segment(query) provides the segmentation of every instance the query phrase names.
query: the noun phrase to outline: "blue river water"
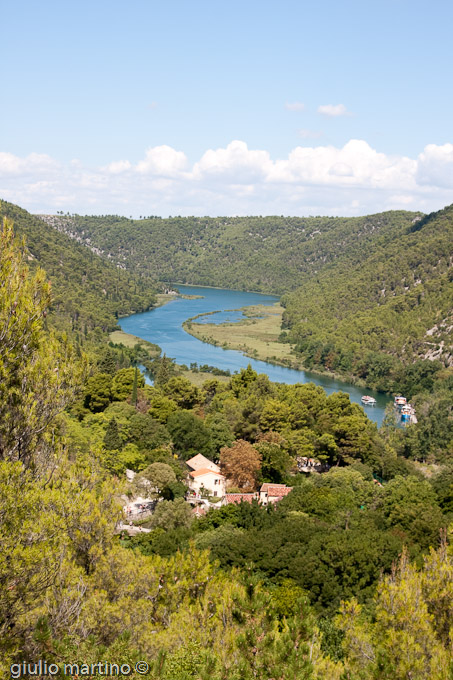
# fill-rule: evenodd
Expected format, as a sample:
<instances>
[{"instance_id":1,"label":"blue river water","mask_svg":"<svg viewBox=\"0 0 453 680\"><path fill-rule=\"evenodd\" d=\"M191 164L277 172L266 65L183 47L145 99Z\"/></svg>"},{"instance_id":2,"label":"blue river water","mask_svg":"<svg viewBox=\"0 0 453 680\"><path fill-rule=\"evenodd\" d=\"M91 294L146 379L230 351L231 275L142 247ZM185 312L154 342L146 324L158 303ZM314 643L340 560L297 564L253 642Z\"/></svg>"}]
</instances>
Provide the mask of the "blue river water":
<instances>
[{"instance_id":1,"label":"blue river water","mask_svg":"<svg viewBox=\"0 0 453 680\"><path fill-rule=\"evenodd\" d=\"M388 396L352 385L326 376L276 365L247 357L238 351L225 349L205 343L186 333L182 327L183 322L192 317L210 312L220 312L197 320L198 323L221 323L227 321L235 321L243 317L239 308L259 304L272 305L279 299L275 296L231 290L182 285L178 285L181 294L203 296L196 299L188 299L177 297L164 305L146 312L120 319L119 323L123 331L137 336L160 346L163 352L180 364L189 365L194 362L211 365L233 373L250 364L256 372L266 374L272 381L290 384L312 382L323 387L327 394L339 391L347 392L352 402L361 403L361 396L365 393L376 398L376 406L365 408L368 417L380 426L382 422L386 405L391 401Z\"/></svg>"}]
</instances>

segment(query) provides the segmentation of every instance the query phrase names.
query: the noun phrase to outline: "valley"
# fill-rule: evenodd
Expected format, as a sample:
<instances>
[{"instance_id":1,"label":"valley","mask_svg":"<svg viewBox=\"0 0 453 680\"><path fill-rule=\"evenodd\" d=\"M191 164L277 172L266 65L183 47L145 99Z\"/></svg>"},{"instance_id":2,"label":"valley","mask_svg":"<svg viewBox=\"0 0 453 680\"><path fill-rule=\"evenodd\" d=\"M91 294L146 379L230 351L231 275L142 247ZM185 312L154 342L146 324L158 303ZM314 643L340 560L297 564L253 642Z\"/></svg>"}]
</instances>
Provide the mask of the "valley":
<instances>
[{"instance_id":1,"label":"valley","mask_svg":"<svg viewBox=\"0 0 453 680\"><path fill-rule=\"evenodd\" d=\"M2 13L3 93L0 157L0 680L115 678L158 680L453 680L453 154L451 82L453 3L367 2L122 2L5 2Z\"/></svg>"},{"instance_id":2,"label":"valley","mask_svg":"<svg viewBox=\"0 0 453 680\"><path fill-rule=\"evenodd\" d=\"M289 654L309 669L309 680L341 680L356 661L346 633L351 625L346 602L362 608L365 627L375 635L373 612L384 612L383 589L394 586L400 612L408 610L406 594L417 592L412 580L428 571L440 588L442 574L453 568L445 540L451 521L453 371L451 365L451 208L422 218L406 212L354 220L246 218L208 221L209 237L199 236L197 253L187 248L198 219L161 221L160 228L134 243L136 225L122 219L117 255L101 241L113 239L115 218L84 218L82 222L100 229L77 236L77 217L70 217L71 233L61 226L61 216L43 220L4 202L4 213L17 218L19 236L26 236L29 247L14 241L9 221L4 222L1 253L0 331L9 343L0 360L0 510L8 515L8 531L0 534L9 562L0 572L8 593L15 593L17 572L23 574L23 595L0 606L0 620L15 619L1 641L12 659L18 646L58 660L39 639L44 610L60 655L69 658L73 650L59 612L66 611L75 583L83 583L77 622L71 628L72 640L95 657L106 647L126 659L119 647L126 625L136 652L149 659L153 680L184 677L179 655L197 639L209 652L193 651L197 669L218 679L241 663L241 679L250 678L249 645L240 643L244 635L267 654L264 666L285 677ZM267 235L251 260L246 247L253 234L272 231L272 223L293 245L265 253ZM402 427L391 393L403 393L418 417ZM430 629L436 659L449 657L434 623ZM240 230L249 229L238 252L226 245L231 227L241 242ZM298 642L282 633L275 647L275 631L289 625ZM231 268L218 259L222 248L234 255ZM33 579L44 582L50 569L52 576L41 597ZM212 287L174 283L182 278L209 283ZM384 639L374 643L378 654L389 652ZM427 610L435 605L427 592L423 601ZM168 241L179 230L178 250ZM305 651L322 641L314 658ZM156 248L156 262L147 260L150 247ZM163 281L170 265L176 276ZM227 614L233 600L238 616ZM50 269L51 290L42 266ZM375 406L363 406L363 394ZM96 602L96 620L88 613ZM125 623L125 610L136 617Z\"/></svg>"}]
</instances>

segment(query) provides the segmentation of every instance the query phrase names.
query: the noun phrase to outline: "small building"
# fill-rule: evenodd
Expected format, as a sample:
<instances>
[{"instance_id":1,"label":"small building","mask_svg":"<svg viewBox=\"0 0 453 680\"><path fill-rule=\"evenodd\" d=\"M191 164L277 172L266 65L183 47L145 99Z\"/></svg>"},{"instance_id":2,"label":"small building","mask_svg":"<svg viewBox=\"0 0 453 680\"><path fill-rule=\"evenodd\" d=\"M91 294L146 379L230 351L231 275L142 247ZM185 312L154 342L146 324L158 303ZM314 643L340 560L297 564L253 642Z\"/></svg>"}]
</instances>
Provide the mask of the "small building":
<instances>
[{"instance_id":1,"label":"small building","mask_svg":"<svg viewBox=\"0 0 453 680\"><path fill-rule=\"evenodd\" d=\"M196 496L200 496L204 493L214 497L218 497L222 498L225 494L226 482L225 477L219 472L206 468L200 468L200 469L189 472L188 481L189 488Z\"/></svg>"},{"instance_id":2,"label":"small building","mask_svg":"<svg viewBox=\"0 0 453 680\"><path fill-rule=\"evenodd\" d=\"M212 470L220 474L220 467L211 461L201 454L198 454L192 458L185 462L192 471L196 471L201 469L205 469Z\"/></svg>"},{"instance_id":3,"label":"small building","mask_svg":"<svg viewBox=\"0 0 453 680\"><path fill-rule=\"evenodd\" d=\"M264 483L261 487L259 496L260 502L263 506L268 504L277 502L287 495L292 491L292 487L288 487L284 484Z\"/></svg>"},{"instance_id":4,"label":"small building","mask_svg":"<svg viewBox=\"0 0 453 680\"><path fill-rule=\"evenodd\" d=\"M254 499L255 500L259 500L259 497L257 493L228 493L223 497L222 505L225 505L233 503L238 504L242 502L252 503Z\"/></svg>"}]
</instances>

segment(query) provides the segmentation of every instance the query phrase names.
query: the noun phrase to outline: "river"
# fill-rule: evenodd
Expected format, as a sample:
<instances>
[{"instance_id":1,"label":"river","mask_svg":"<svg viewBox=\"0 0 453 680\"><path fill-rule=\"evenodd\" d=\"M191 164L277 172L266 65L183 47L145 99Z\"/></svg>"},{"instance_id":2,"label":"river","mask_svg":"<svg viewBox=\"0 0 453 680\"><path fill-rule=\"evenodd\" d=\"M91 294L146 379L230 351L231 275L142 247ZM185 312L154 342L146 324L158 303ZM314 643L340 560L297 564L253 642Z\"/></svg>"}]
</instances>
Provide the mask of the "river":
<instances>
[{"instance_id":1,"label":"river","mask_svg":"<svg viewBox=\"0 0 453 680\"><path fill-rule=\"evenodd\" d=\"M234 321L244 317L240 311L231 311L247 306L260 304L271 305L278 301L278 297L264 294L184 285L177 285L181 293L192 296L203 296L196 299L187 299L178 297L162 306L140 314L134 314L119 321L122 330L156 344L162 348L162 352L173 359L179 364L189 365L194 362L215 366L224 370L228 369L233 373L250 364L256 372L266 374L272 381L290 384L312 382L323 387L327 394L339 391L347 392L352 402L359 404L365 389L326 376L276 365L247 357L238 351L225 349L205 343L186 333L182 327L184 321L199 314L217 311L222 312L196 321L200 322L219 323L226 321ZM389 397L366 388L366 393L376 399L376 407L366 407L367 416L381 426L386 405L391 401Z\"/></svg>"}]
</instances>

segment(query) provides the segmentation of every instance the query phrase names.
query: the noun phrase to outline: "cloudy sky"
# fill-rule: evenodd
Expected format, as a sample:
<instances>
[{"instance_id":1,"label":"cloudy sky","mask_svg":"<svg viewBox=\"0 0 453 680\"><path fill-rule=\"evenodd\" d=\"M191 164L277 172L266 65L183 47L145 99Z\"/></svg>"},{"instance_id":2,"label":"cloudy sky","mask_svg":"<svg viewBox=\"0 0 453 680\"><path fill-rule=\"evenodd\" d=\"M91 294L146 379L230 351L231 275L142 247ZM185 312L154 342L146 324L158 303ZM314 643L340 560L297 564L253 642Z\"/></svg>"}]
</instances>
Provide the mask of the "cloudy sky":
<instances>
[{"instance_id":1,"label":"cloudy sky","mask_svg":"<svg viewBox=\"0 0 453 680\"><path fill-rule=\"evenodd\" d=\"M453 89L451 85L453 4L448 0L341 1L246 0L223 3L213 0L131 0L127 3L114 0L16 0L2 7L2 103L0 115L0 197L35 212L119 213L125 215L358 215L390 209L433 211L453 202Z\"/></svg>"}]
</instances>

